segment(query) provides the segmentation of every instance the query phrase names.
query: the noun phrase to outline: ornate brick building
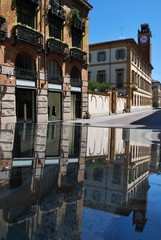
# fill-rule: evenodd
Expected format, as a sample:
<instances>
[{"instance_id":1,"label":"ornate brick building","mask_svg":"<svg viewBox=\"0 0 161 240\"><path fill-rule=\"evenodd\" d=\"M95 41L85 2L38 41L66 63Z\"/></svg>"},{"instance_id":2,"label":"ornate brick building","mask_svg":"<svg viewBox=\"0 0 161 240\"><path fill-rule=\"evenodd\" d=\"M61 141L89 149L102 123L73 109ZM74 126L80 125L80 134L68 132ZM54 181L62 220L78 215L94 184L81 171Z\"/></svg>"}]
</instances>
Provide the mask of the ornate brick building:
<instances>
[{"instance_id":1,"label":"ornate brick building","mask_svg":"<svg viewBox=\"0 0 161 240\"><path fill-rule=\"evenodd\" d=\"M45 122L55 120L65 120L77 118L82 118L87 110L87 88L88 84L87 79L88 39L88 14L92 7L87 0L28 0L24 1L16 0L9 0L11 1L1 0L0 5L0 84L1 99L0 106L0 117L1 123L22 121Z\"/></svg>"}]
</instances>

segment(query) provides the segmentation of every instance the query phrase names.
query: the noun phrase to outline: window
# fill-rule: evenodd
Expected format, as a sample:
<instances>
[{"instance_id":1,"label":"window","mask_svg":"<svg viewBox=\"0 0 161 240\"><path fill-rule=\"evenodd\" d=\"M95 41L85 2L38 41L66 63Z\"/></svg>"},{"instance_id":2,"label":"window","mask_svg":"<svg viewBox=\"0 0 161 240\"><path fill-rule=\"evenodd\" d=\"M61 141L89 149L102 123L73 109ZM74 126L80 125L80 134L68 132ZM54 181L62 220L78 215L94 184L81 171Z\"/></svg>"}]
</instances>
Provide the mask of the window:
<instances>
[{"instance_id":1,"label":"window","mask_svg":"<svg viewBox=\"0 0 161 240\"><path fill-rule=\"evenodd\" d=\"M98 52L97 55L97 60L98 62L103 61L107 60L106 59L106 52L104 51L100 51L102 52Z\"/></svg>"},{"instance_id":2,"label":"window","mask_svg":"<svg viewBox=\"0 0 161 240\"><path fill-rule=\"evenodd\" d=\"M89 53L89 60L90 64L92 60L92 55L93 54Z\"/></svg>"},{"instance_id":3,"label":"window","mask_svg":"<svg viewBox=\"0 0 161 240\"><path fill-rule=\"evenodd\" d=\"M78 68L77 67L73 67L71 73L71 78L74 79L81 80L81 74Z\"/></svg>"},{"instance_id":4,"label":"window","mask_svg":"<svg viewBox=\"0 0 161 240\"><path fill-rule=\"evenodd\" d=\"M49 33L50 37L54 37L58 39L61 39L61 28L58 26L51 24L49 24Z\"/></svg>"},{"instance_id":5,"label":"window","mask_svg":"<svg viewBox=\"0 0 161 240\"><path fill-rule=\"evenodd\" d=\"M124 75L124 69L118 69L120 70L116 70L116 84L117 88L122 88L123 87Z\"/></svg>"},{"instance_id":6,"label":"window","mask_svg":"<svg viewBox=\"0 0 161 240\"><path fill-rule=\"evenodd\" d=\"M76 32L75 34L73 30L72 41L72 46L74 47L81 48L82 37L80 35L79 37L79 33L77 36Z\"/></svg>"},{"instance_id":7,"label":"window","mask_svg":"<svg viewBox=\"0 0 161 240\"><path fill-rule=\"evenodd\" d=\"M97 81L100 83L106 82L106 73L103 69L103 71L98 71L97 74Z\"/></svg>"},{"instance_id":8,"label":"window","mask_svg":"<svg viewBox=\"0 0 161 240\"><path fill-rule=\"evenodd\" d=\"M61 25L61 21L60 21L56 19L50 15L49 18L49 35L50 37L54 37L61 40L61 29L62 29Z\"/></svg>"},{"instance_id":9,"label":"window","mask_svg":"<svg viewBox=\"0 0 161 240\"><path fill-rule=\"evenodd\" d=\"M51 61L48 67L48 81L51 82L55 81L55 83L61 82L62 78L62 71L60 66L58 62L54 61Z\"/></svg>"},{"instance_id":10,"label":"window","mask_svg":"<svg viewBox=\"0 0 161 240\"><path fill-rule=\"evenodd\" d=\"M117 49L115 53L117 55L115 56L117 60L120 59L124 59L125 57L125 49Z\"/></svg>"},{"instance_id":11,"label":"window","mask_svg":"<svg viewBox=\"0 0 161 240\"><path fill-rule=\"evenodd\" d=\"M17 12L18 13L17 18L17 22L22 22L20 23L25 24L33 28L34 28L34 21L35 13L35 9L33 8L28 4L26 4L22 2L21 1L18 5Z\"/></svg>"}]
</instances>

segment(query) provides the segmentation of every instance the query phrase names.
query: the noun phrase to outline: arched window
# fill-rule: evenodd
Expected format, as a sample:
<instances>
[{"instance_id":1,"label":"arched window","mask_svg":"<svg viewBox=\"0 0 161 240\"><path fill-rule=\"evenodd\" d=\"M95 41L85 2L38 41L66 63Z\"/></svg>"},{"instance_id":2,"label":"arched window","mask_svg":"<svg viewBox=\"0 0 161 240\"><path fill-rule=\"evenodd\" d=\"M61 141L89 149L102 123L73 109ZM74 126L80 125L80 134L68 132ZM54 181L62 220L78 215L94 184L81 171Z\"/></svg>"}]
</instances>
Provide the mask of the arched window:
<instances>
[{"instance_id":1,"label":"arched window","mask_svg":"<svg viewBox=\"0 0 161 240\"><path fill-rule=\"evenodd\" d=\"M81 86L82 83L81 78L81 73L77 67L73 67L71 71L71 85L74 86L79 86L77 87Z\"/></svg>"},{"instance_id":2,"label":"arched window","mask_svg":"<svg viewBox=\"0 0 161 240\"><path fill-rule=\"evenodd\" d=\"M16 69L15 67L16 78L21 79L31 80L35 80L37 76L36 75L36 70L35 72L36 68L35 63L33 59L30 55L26 54L18 54L16 58L15 65Z\"/></svg>"},{"instance_id":3,"label":"arched window","mask_svg":"<svg viewBox=\"0 0 161 240\"><path fill-rule=\"evenodd\" d=\"M57 61L51 61L48 67L48 81L52 83L58 84L62 83L62 71L61 67Z\"/></svg>"}]
</instances>

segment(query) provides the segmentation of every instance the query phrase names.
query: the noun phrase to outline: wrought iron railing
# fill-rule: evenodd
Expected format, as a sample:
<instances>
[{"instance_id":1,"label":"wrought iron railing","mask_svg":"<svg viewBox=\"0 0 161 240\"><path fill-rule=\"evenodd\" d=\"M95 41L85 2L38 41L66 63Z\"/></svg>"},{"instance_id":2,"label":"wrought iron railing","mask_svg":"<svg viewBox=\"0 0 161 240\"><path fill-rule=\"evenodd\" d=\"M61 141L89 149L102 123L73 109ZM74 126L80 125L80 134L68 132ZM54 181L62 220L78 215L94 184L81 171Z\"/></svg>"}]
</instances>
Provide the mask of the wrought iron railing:
<instances>
[{"instance_id":1,"label":"wrought iron railing","mask_svg":"<svg viewBox=\"0 0 161 240\"><path fill-rule=\"evenodd\" d=\"M61 85L63 82L63 77L58 75L54 75L48 74L47 78L49 83L57 84Z\"/></svg>"},{"instance_id":2,"label":"wrought iron railing","mask_svg":"<svg viewBox=\"0 0 161 240\"><path fill-rule=\"evenodd\" d=\"M37 72L35 70L31 70L23 68L16 67L15 70L15 74L17 79L20 79L29 80L33 81L37 79Z\"/></svg>"},{"instance_id":3,"label":"wrought iron railing","mask_svg":"<svg viewBox=\"0 0 161 240\"><path fill-rule=\"evenodd\" d=\"M81 50L77 48L71 48L70 51L71 60L76 60L82 62L83 64L87 64L87 53L86 53Z\"/></svg>"},{"instance_id":4,"label":"wrought iron railing","mask_svg":"<svg viewBox=\"0 0 161 240\"><path fill-rule=\"evenodd\" d=\"M53 52L66 56L67 55L69 50L68 45L62 42L52 38L49 38L47 41L47 50Z\"/></svg>"},{"instance_id":5,"label":"wrought iron railing","mask_svg":"<svg viewBox=\"0 0 161 240\"><path fill-rule=\"evenodd\" d=\"M80 79L75 78L71 78L70 80L71 86L77 87L81 87L82 85L82 80Z\"/></svg>"},{"instance_id":6,"label":"wrought iron railing","mask_svg":"<svg viewBox=\"0 0 161 240\"><path fill-rule=\"evenodd\" d=\"M81 21L83 20L77 19L72 19L72 28L75 29L76 29L82 32L82 33L85 32L85 22Z\"/></svg>"},{"instance_id":7,"label":"wrought iron railing","mask_svg":"<svg viewBox=\"0 0 161 240\"><path fill-rule=\"evenodd\" d=\"M40 49L42 49L43 43L43 37L41 33L27 26L25 26L17 24L18 25L14 26L13 31L13 39L15 44L17 40L20 40L31 44L36 46Z\"/></svg>"},{"instance_id":8,"label":"wrought iron railing","mask_svg":"<svg viewBox=\"0 0 161 240\"><path fill-rule=\"evenodd\" d=\"M51 13L52 14L59 18L60 19L64 21L66 20L66 12L64 8L59 4L57 3L53 0L49 0L49 10Z\"/></svg>"}]
</instances>

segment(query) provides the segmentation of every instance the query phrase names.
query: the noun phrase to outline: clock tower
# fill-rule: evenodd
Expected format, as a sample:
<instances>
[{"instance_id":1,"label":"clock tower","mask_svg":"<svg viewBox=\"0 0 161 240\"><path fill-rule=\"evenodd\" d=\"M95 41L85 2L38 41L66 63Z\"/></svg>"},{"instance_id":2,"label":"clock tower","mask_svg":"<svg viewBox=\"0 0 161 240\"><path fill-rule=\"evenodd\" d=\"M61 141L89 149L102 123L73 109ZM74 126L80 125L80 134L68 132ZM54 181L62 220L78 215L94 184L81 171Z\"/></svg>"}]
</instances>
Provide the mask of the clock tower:
<instances>
[{"instance_id":1,"label":"clock tower","mask_svg":"<svg viewBox=\"0 0 161 240\"><path fill-rule=\"evenodd\" d=\"M151 63L151 37L152 37L150 29L148 24L141 24L141 30L138 30L138 45L142 53L145 58L145 60L149 63Z\"/></svg>"}]
</instances>

